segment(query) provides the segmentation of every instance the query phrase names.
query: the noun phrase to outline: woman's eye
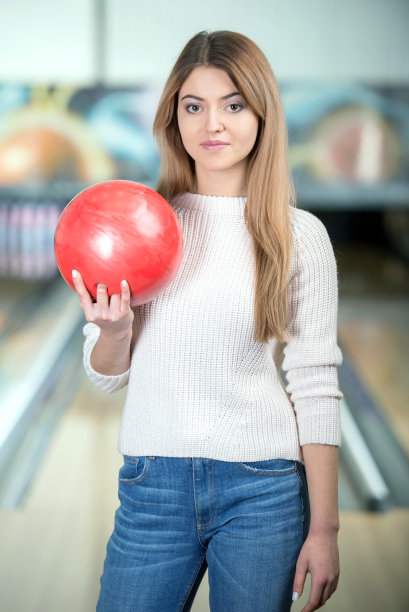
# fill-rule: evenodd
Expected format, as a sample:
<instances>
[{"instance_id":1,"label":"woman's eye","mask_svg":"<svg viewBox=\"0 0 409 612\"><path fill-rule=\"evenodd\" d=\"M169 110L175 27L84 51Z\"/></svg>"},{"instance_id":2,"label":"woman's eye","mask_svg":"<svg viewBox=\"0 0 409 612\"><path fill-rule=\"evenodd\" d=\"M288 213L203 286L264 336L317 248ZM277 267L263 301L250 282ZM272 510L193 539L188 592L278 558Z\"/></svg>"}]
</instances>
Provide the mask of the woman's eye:
<instances>
[{"instance_id":1,"label":"woman's eye","mask_svg":"<svg viewBox=\"0 0 409 612\"><path fill-rule=\"evenodd\" d=\"M243 105L239 103L233 103L229 105L228 108L230 107L233 112L237 112L243 108Z\"/></svg>"},{"instance_id":2,"label":"woman's eye","mask_svg":"<svg viewBox=\"0 0 409 612\"><path fill-rule=\"evenodd\" d=\"M196 104L191 104L187 106L186 105L186 110L188 110L188 112L195 113L197 113L200 108L200 106Z\"/></svg>"}]
</instances>

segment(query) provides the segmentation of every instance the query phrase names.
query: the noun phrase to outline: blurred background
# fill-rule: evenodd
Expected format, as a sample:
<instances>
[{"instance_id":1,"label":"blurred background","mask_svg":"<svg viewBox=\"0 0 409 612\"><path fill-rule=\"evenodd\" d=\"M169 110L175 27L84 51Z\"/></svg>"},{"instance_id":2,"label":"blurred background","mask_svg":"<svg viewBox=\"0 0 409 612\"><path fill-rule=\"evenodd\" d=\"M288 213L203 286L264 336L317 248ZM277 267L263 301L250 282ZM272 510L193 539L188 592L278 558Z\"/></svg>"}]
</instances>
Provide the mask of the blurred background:
<instances>
[{"instance_id":1,"label":"blurred background","mask_svg":"<svg viewBox=\"0 0 409 612\"><path fill-rule=\"evenodd\" d=\"M154 188L160 161L150 130L162 86L185 42L200 30L230 29L248 35L264 50L279 82L289 129L289 154L300 207L311 211L325 223L334 247L339 273L339 343L345 359L339 370L343 443L340 453L341 573L339 588L326 606L327 611L401 612L408 610L409 530L409 418L408 410L409 318L409 6L408 0L292 0L237 0L232 4L210 0L198 6L180 2L121 0L0 0L0 397L0 607L3 612L89 612L95 609L106 546L117 505L117 472L122 462L116 446L125 389L110 397L92 387L82 368L82 327L85 321L77 298L61 278L54 259L53 238L60 213L74 195L88 185L114 178L133 179ZM207 574L192 609L197 612L209 611ZM307 600L307 593L292 609L299 611Z\"/></svg>"}]
</instances>

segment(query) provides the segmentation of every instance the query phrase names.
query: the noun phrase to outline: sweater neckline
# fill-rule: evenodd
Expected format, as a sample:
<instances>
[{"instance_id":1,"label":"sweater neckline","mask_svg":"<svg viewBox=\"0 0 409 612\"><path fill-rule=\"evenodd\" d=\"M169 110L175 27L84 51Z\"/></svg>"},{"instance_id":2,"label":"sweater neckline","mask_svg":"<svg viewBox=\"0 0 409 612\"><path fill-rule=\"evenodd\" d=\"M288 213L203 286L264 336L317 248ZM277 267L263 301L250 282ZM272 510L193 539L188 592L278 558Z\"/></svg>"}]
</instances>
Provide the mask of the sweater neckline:
<instances>
[{"instance_id":1,"label":"sweater neckline","mask_svg":"<svg viewBox=\"0 0 409 612\"><path fill-rule=\"evenodd\" d=\"M197 194L188 192L184 192L173 197L171 201L174 206L183 210L189 210L197 212L203 212L215 215L243 215L244 210L247 199L247 196L218 196Z\"/></svg>"}]
</instances>

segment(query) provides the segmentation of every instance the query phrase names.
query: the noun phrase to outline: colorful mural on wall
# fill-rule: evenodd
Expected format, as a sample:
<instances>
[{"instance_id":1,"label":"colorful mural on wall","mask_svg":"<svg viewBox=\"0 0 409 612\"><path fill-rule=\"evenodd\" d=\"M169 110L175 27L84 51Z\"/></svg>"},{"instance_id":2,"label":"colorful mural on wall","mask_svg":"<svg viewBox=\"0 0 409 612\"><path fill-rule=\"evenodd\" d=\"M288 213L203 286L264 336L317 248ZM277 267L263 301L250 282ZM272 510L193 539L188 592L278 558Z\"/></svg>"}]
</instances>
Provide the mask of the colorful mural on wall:
<instances>
[{"instance_id":1,"label":"colorful mural on wall","mask_svg":"<svg viewBox=\"0 0 409 612\"><path fill-rule=\"evenodd\" d=\"M137 181L154 188L159 170L159 155L152 133L152 125L160 93L160 86L145 87L89 88L3 84L0 88L0 275L31 279L52 277L57 271L53 251L53 236L60 213L69 200L83 188L101 181L118 178ZM297 194L298 205L313 210L385 210L385 226L402 252L409 253L407 241L409 198L409 87L372 87L362 84L300 83L280 83L289 134L289 158ZM387 217L388 210L396 211Z\"/></svg>"}]
</instances>

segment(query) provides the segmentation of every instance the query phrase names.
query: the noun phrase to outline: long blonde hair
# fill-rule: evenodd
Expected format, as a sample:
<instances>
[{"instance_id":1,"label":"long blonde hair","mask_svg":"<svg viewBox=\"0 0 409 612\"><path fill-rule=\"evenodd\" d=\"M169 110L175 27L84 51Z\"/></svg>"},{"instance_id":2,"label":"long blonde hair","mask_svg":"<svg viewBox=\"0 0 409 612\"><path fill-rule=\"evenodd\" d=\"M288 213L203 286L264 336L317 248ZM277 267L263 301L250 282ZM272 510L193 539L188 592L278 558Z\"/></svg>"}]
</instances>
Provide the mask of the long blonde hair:
<instances>
[{"instance_id":1,"label":"long blonde hair","mask_svg":"<svg viewBox=\"0 0 409 612\"><path fill-rule=\"evenodd\" d=\"M167 200L182 192L192 192L194 188L194 161L185 150L179 131L177 117L178 93L185 80L197 66L210 66L224 70L259 118L259 125L257 139L248 159L247 182L247 198L244 214L245 222L252 241L255 267L254 282L254 313L255 341L267 343L272 336L282 342L291 340L286 327L287 322L289 277L292 243L290 219L290 206L296 206L296 196L288 161L288 142L287 127L278 84L267 58L256 44L243 34L224 30L210 33L203 31L195 35L186 45L175 63L162 92L153 126L153 132L158 144L161 161L161 168L156 190Z\"/></svg>"}]
</instances>

